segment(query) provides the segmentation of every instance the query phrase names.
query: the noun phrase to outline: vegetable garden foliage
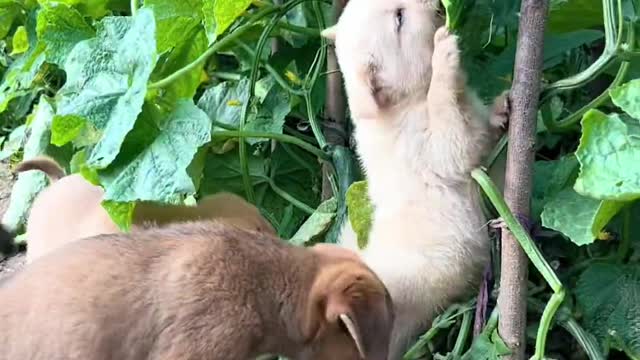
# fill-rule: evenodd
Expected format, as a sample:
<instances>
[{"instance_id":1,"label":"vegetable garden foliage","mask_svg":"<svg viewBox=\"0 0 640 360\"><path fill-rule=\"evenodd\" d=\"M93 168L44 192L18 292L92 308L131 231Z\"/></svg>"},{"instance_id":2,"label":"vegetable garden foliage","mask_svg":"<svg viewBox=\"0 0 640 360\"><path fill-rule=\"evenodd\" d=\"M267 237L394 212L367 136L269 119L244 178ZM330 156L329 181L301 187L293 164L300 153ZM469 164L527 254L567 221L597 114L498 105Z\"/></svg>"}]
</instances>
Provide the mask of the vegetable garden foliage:
<instances>
[{"instance_id":1,"label":"vegetable garden foliage","mask_svg":"<svg viewBox=\"0 0 640 360\"><path fill-rule=\"evenodd\" d=\"M42 154L50 155L66 167L105 189L104 207L121 227L127 230L137 201L187 202L218 191L233 191L256 203L281 236L297 244L334 240L341 220L347 218L365 243L371 209L366 198L366 183L358 182L347 192L357 173L350 166L354 151L327 144L322 132L326 45L318 34L333 17L329 1L287 0L281 5L259 0L132 0L0 0L0 158L14 162ZM640 359L640 97L639 1L635 0L552 0L545 42L544 83L539 119L532 207L536 243L565 286L567 294L551 325L545 353L550 356L599 358L621 354ZM459 33L471 84L487 102L510 86L515 54L519 2L510 0L449 1L445 1L450 26ZM472 340L473 301L450 307L408 353L406 359L416 359L428 353L440 358L493 359L508 352L496 331L497 314L493 314L481 334ZM13 230L22 229L32 199L47 183L44 175L30 171L19 176L3 223ZM540 314L552 291L540 275L532 268L528 301L531 335L527 340L533 345ZM329 175L335 197L321 201L321 162L331 162L334 172ZM504 140L487 162L499 164L505 155ZM279 40L279 52L271 53L270 40ZM346 204L351 210L344 218Z\"/></svg>"}]
</instances>

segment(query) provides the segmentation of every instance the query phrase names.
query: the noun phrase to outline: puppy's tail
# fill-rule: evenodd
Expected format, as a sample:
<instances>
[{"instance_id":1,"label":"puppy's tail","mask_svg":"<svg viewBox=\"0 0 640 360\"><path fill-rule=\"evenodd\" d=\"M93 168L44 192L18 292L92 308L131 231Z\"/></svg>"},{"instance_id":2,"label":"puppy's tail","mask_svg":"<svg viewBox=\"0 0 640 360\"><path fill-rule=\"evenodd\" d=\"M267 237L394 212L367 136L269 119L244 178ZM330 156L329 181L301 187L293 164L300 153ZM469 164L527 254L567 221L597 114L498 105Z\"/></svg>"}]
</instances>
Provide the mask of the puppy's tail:
<instances>
[{"instance_id":1,"label":"puppy's tail","mask_svg":"<svg viewBox=\"0 0 640 360\"><path fill-rule=\"evenodd\" d=\"M43 156L39 156L22 162L17 165L16 170L18 172L23 172L31 170L39 170L45 173L49 178L51 182L56 181L65 176L65 173L63 169L56 161L49 157Z\"/></svg>"}]
</instances>

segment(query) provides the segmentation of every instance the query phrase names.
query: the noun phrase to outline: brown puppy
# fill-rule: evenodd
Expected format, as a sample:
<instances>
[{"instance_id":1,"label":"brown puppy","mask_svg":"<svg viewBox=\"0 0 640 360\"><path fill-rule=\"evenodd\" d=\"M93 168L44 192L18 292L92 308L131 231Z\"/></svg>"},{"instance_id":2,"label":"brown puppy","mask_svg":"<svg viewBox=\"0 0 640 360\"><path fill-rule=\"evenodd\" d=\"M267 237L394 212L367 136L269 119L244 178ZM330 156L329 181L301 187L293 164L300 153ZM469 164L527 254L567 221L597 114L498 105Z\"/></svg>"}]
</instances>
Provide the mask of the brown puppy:
<instances>
[{"instance_id":1,"label":"brown puppy","mask_svg":"<svg viewBox=\"0 0 640 360\"><path fill-rule=\"evenodd\" d=\"M326 245L311 248L295 247L269 235L245 230L217 221L175 224L162 228L135 230L130 234L102 235L70 243L38 259L0 287L0 359L8 359L177 360L248 360L264 354L282 355L292 359L325 359L329 360L386 359L394 315L391 299L383 284L371 270L348 250Z\"/></svg>"},{"instance_id":2,"label":"brown puppy","mask_svg":"<svg viewBox=\"0 0 640 360\"><path fill-rule=\"evenodd\" d=\"M38 157L20 163L16 170L20 172L35 170L43 171L49 178L52 184L36 197L29 214L26 235L28 243L26 259L28 263L58 247L70 241L102 234L117 233L121 232L101 205L104 193L103 189L90 183L78 174L66 176L63 169L53 160L47 157ZM177 222L211 219L223 219L227 222L243 228L269 233L275 235L275 230L262 216L257 208L236 195L228 193L219 193L203 198L197 206L167 205L150 202L143 202L136 205L133 221L134 228L149 224L162 225Z\"/></svg>"}]
</instances>

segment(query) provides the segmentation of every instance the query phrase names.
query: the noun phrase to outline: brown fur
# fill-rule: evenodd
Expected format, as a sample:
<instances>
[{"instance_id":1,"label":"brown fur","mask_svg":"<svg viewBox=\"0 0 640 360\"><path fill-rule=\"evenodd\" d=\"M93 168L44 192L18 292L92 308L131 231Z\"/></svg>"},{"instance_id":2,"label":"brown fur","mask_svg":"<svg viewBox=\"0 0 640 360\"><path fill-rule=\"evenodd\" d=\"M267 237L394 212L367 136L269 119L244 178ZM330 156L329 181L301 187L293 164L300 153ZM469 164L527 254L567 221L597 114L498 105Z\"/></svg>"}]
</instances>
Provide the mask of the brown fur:
<instances>
[{"instance_id":1,"label":"brown fur","mask_svg":"<svg viewBox=\"0 0 640 360\"><path fill-rule=\"evenodd\" d=\"M50 178L52 184L40 193L32 205L27 224L27 262L31 262L35 259L68 242L78 239L97 235L121 232L101 205L104 193L103 189L90 183L77 173L64 177L64 170L53 160L47 157L38 157L21 163L18 167L18 171L41 170ZM219 193L204 198L195 206L167 205L150 202L142 202L136 205L133 220L133 227L146 227L150 224L155 225L164 225L177 222L211 219L224 219L224 221L246 229L265 232L275 235L275 230L262 216L257 208L236 195L228 193Z\"/></svg>"},{"instance_id":2,"label":"brown fur","mask_svg":"<svg viewBox=\"0 0 640 360\"><path fill-rule=\"evenodd\" d=\"M244 230L217 221L176 224L163 228L136 230L129 234L103 235L70 243L38 259L0 287L0 359L54 360L58 359L125 360L198 360L202 359L247 360L263 354L283 355L291 359L355 360L360 358L354 339L358 340L366 359L386 360L393 317L391 299L383 284L369 268L346 250L324 245L309 249L291 246L270 235ZM353 339L342 320L346 315L353 322Z\"/></svg>"}]
</instances>

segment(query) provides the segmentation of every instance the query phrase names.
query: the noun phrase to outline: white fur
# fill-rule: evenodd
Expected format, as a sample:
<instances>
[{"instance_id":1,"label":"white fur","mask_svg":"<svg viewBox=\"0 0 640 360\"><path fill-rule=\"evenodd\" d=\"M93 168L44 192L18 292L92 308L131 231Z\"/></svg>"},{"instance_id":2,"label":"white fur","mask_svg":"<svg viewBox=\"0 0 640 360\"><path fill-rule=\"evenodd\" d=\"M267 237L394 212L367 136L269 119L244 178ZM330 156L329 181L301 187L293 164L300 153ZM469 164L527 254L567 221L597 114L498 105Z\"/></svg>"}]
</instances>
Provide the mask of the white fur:
<instances>
[{"instance_id":1,"label":"white fur","mask_svg":"<svg viewBox=\"0 0 640 360\"><path fill-rule=\"evenodd\" d=\"M474 93L466 87L464 74L461 69L457 39L443 28L436 30L443 22L436 14L437 0L350 0L337 25L323 34L328 37L335 37L336 52L345 83L355 130L358 152L368 180L369 195L375 210L368 246L359 252L365 261L385 283L394 301L396 316L390 354L390 360L400 359L409 344L430 322L441 309L468 294L478 285L481 273L489 258L489 242L478 189L470 175L471 170L480 165L496 138L497 129L506 119L493 118ZM355 235L348 222L342 233L341 245L357 250ZM404 23L398 33L396 20L398 8L403 8Z\"/></svg>"}]
</instances>

